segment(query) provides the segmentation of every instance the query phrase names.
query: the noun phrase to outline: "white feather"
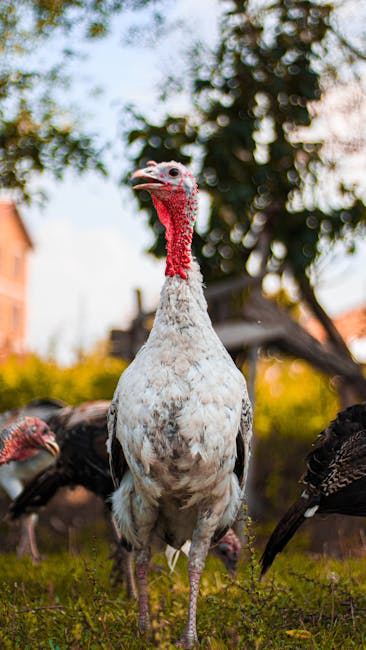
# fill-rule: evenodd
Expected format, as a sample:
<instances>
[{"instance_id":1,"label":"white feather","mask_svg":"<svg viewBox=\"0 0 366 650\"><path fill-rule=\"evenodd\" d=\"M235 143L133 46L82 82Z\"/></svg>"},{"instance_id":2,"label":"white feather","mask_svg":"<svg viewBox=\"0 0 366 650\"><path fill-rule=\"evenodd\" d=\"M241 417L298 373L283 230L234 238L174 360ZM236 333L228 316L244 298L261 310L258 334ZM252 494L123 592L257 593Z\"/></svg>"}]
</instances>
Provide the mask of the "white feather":
<instances>
[{"instance_id":1,"label":"white feather","mask_svg":"<svg viewBox=\"0 0 366 650\"><path fill-rule=\"evenodd\" d=\"M188 557L191 545L191 542L188 540L180 549L176 549L168 545L167 545L165 550L165 554L170 571L170 573L173 573L178 560L181 553L182 552Z\"/></svg>"},{"instance_id":2,"label":"white feather","mask_svg":"<svg viewBox=\"0 0 366 650\"><path fill-rule=\"evenodd\" d=\"M304 513L304 517L309 518L313 517L319 508L319 505L316 505L312 507L307 509Z\"/></svg>"}]
</instances>

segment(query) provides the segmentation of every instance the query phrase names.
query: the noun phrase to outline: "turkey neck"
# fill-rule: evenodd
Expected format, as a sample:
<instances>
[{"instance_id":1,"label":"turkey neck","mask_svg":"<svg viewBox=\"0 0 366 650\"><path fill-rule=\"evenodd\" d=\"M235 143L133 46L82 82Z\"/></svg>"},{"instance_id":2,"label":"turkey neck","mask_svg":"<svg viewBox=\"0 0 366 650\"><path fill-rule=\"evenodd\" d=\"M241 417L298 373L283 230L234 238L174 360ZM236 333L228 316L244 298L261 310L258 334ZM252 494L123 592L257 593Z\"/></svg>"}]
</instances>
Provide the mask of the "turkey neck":
<instances>
[{"instance_id":1,"label":"turkey neck","mask_svg":"<svg viewBox=\"0 0 366 650\"><path fill-rule=\"evenodd\" d=\"M197 209L197 197L195 192L188 196L185 191L182 189L174 192L170 195L161 199L159 196L153 196L153 201L160 221L165 227L166 242L167 254L165 275L171 277L177 275L183 280L187 280L187 270L190 268L192 259L191 251L191 247L193 232L193 226Z\"/></svg>"},{"instance_id":2,"label":"turkey neck","mask_svg":"<svg viewBox=\"0 0 366 650\"><path fill-rule=\"evenodd\" d=\"M198 263L192 259L191 247L193 232L193 226L197 210L197 188L189 195L183 190L178 190L167 196L153 196L153 200L159 219L165 227L167 255L165 275L167 276L161 292L161 296L155 319L155 327L164 326L171 326L182 333L189 333L190 328L210 325L207 310L207 304L203 293L202 278Z\"/></svg>"},{"instance_id":3,"label":"turkey neck","mask_svg":"<svg viewBox=\"0 0 366 650\"><path fill-rule=\"evenodd\" d=\"M160 299L156 315L154 327L151 333L154 337L153 331L159 330L157 336L161 337L161 327L165 328L165 335L169 336L172 328L182 334L192 337L192 328L196 330L197 335L202 331L207 331L207 327L212 327L207 312L207 304L203 293L202 278L198 263L192 258L190 267L187 271L185 280L178 275L167 277L162 288Z\"/></svg>"}]
</instances>

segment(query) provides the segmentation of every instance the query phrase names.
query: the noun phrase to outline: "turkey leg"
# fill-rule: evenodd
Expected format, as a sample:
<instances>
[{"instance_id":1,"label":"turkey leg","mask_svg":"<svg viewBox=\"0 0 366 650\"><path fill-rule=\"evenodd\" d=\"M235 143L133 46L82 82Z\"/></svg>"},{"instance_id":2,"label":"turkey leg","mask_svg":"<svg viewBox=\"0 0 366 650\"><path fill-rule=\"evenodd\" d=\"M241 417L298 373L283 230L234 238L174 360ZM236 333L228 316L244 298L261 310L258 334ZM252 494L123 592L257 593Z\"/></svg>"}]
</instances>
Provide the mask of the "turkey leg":
<instances>
[{"instance_id":1,"label":"turkey leg","mask_svg":"<svg viewBox=\"0 0 366 650\"><path fill-rule=\"evenodd\" d=\"M29 553L34 563L38 564L41 558L38 550L35 533L36 525L38 521L38 515L34 513L23 517L21 523L21 536L17 550L17 556L20 558L24 557L28 553Z\"/></svg>"},{"instance_id":2,"label":"turkey leg","mask_svg":"<svg viewBox=\"0 0 366 650\"><path fill-rule=\"evenodd\" d=\"M139 608L138 627L141 633L144 633L150 630L151 625L150 621L149 602L147 576L151 552L150 547L146 547L136 552L135 563L136 576L138 585L139 597Z\"/></svg>"},{"instance_id":3,"label":"turkey leg","mask_svg":"<svg viewBox=\"0 0 366 650\"><path fill-rule=\"evenodd\" d=\"M176 644L185 649L190 649L198 640L196 628L196 618L197 602L200 578L204 567L206 559L217 524L218 518L211 513L204 512L199 518L198 524L193 534L188 563L188 572L190 587L188 618L183 634Z\"/></svg>"}]
</instances>

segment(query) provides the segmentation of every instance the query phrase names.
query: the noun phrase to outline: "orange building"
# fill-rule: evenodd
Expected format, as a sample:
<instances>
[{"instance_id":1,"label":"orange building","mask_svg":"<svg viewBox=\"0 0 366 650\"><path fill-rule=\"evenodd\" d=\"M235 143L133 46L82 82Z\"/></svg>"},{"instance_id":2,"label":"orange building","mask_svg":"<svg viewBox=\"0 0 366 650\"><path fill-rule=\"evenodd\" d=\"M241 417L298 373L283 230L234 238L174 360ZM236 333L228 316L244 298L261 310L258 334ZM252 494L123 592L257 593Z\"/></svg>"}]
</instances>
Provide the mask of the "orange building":
<instances>
[{"instance_id":1,"label":"orange building","mask_svg":"<svg viewBox=\"0 0 366 650\"><path fill-rule=\"evenodd\" d=\"M4 357L12 352L20 354L25 352L27 289L27 265L29 252L33 247L33 243L21 218L16 206L13 202L0 199L0 357Z\"/></svg>"},{"instance_id":2,"label":"orange building","mask_svg":"<svg viewBox=\"0 0 366 650\"><path fill-rule=\"evenodd\" d=\"M366 339L366 306L361 306L335 317L333 321L337 329L348 345L355 340ZM309 317L305 322L305 327L309 333L322 343L326 341L327 336L325 331L321 324L314 318Z\"/></svg>"}]
</instances>

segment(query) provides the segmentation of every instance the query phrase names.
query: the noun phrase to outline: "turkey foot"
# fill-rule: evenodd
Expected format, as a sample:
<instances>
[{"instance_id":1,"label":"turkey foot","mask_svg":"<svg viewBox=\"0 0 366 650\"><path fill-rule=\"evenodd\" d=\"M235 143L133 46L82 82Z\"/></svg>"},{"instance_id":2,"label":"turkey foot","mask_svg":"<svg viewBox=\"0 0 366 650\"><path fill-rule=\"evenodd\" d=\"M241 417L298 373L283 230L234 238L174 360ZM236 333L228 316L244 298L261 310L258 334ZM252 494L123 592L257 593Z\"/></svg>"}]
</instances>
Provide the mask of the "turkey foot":
<instances>
[{"instance_id":1,"label":"turkey foot","mask_svg":"<svg viewBox=\"0 0 366 650\"><path fill-rule=\"evenodd\" d=\"M183 634L180 638L176 643L176 646L188 650L194 647L195 644L198 643L198 637L196 631L192 632L186 628Z\"/></svg>"}]
</instances>

